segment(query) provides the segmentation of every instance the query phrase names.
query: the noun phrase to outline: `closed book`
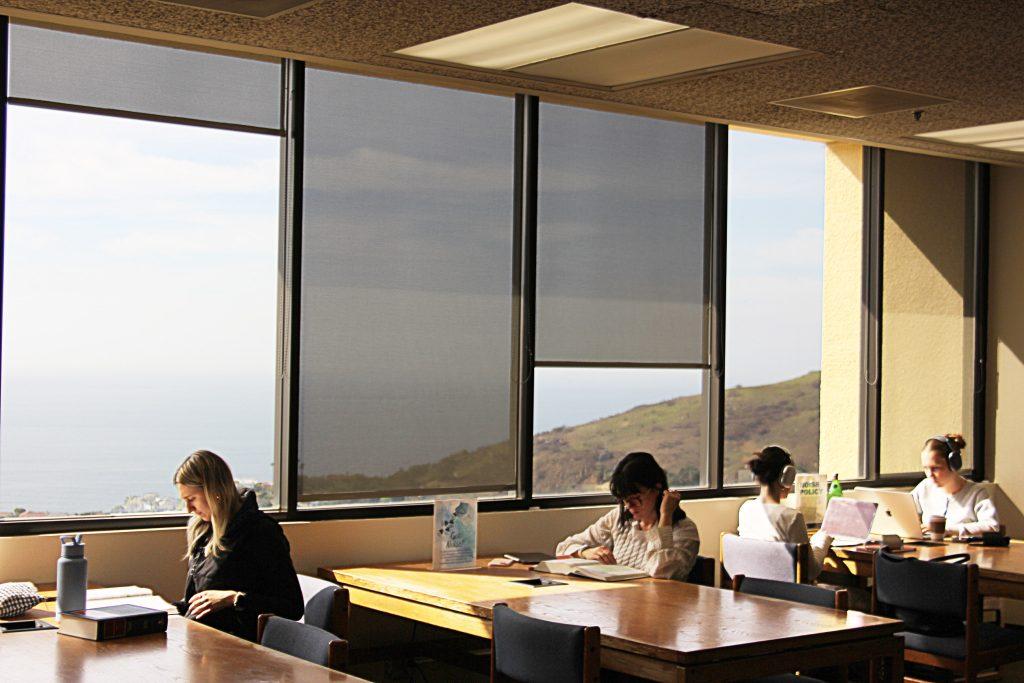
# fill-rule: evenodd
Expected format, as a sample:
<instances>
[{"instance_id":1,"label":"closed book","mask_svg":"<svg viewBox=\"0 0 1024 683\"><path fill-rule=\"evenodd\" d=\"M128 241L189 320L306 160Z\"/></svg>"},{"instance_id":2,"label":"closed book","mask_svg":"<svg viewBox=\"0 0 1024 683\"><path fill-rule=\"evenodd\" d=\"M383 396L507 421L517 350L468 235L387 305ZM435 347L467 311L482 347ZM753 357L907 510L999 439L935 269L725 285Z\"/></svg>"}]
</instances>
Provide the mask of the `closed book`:
<instances>
[{"instance_id":1,"label":"closed book","mask_svg":"<svg viewBox=\"0 0 1024 683\"><path fill-rule=\"evenodd\" d=\"M125 637L166 632L168 623L168 612L127 604L123 604L97 608L66 612L60 616L59 633L76 637L98 641L103 641Z\"/></svg>"}]
</instances>

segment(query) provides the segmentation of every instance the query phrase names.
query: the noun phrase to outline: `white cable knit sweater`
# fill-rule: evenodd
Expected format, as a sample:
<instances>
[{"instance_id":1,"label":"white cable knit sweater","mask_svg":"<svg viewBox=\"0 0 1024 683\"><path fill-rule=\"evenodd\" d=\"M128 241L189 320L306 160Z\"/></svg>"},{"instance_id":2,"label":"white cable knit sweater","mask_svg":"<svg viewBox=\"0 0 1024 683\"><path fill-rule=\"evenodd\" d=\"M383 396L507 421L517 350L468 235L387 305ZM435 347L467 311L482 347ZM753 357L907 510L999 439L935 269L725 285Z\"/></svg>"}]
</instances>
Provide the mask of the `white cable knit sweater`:
<instances>
[{"instance_id":1,"label":"white cable knit sweater","mask_svg":"<svg viewBox=\"0 0 1024 683\"><path fill-rule=\"evenodd\" d=\"M619 509L613 509L584 531L570 536L557 545L556 555L571 555L588 548L603 546L610 548L615 556L616 563L641 570L656 578L685 580L692 568L699 548L699 537L696 525L688 518L679 521L671 527L655 527L646 531L641 530L635 520L619 526Z\"/></svg>"}]
</instances>

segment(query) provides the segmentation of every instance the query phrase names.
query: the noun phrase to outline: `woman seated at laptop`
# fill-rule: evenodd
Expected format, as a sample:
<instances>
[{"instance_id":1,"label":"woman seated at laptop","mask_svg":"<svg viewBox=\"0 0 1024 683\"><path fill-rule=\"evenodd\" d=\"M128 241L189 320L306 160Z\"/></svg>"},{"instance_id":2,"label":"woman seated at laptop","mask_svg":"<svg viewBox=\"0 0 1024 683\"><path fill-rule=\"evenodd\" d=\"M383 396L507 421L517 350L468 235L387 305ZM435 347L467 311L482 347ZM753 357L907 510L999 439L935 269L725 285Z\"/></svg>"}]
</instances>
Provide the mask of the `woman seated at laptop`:
<instances>
[{"instance_id":1,"label":"woman seated at laptop","mask_svg":"<svg viewBox=\"0 0 1024 683\"><path fill-rule=\"evenodd\" d=\"M758 498L745 502L739 509L738 534L744 538L795 543L808 543L808 532L802 512L782 505L782 501L791 493L797 470L789 453L781 446L771 445L758 452L747 464L761 488ZM828 552L832 538L820 530L810 540L812 554L809 571L812 580L820 573L823 561Z\"/></svg>"},{"instance_id":2,"label":"woman seated at laptop","mask_svg":"<svg viewBox=\"0 0 1024 683\"><path fill-rule=\"evenodd\" d=\"M237 490L229 467L224 460L210 451L201 450L193 453L180 465L174 476L174 483L192 518L186 532L189 566L184 599L176 604L180 613L213 627L255 641L259 613L269 613L292 619L301 618L304 610L301 592L290 554L289 544L278 523L259 510L254 490Z\"/></svg>"},{"instance_id":3,"label":"woman seated at laptop","mask_svg":"<svg viewBox=\"0 0 1024 683\"><path fill-rule=\"evenodd\" d=\"M624 565L643 571L656 578L686 580L694 564L699 546L698 529L679 506L681 495L669 489L666 473L649 453L633 452L625 456L617 465L611 476L610 491L620 504L582 532L570 536L557 545L556 555L579 557L596 560L602 563Z\"/></svg>"},{"instance_id":4,"label":"woman seated at laptop","mask_svg":"<svg viewBox=\"0 0 1024 683\"><path fill-rule=\"evenodd\" d=\"M946 517L946 536L971 536L1000 529L997 511L986 488L978 483L967 480L958 471L962 465L961 451L966 447L966 442L960 434L948 434L928 438L920 457L926 478L915 487L912 494L922 515L923 532L928 533L928 519L932 516Z\"/></svg>"}]
</instances>

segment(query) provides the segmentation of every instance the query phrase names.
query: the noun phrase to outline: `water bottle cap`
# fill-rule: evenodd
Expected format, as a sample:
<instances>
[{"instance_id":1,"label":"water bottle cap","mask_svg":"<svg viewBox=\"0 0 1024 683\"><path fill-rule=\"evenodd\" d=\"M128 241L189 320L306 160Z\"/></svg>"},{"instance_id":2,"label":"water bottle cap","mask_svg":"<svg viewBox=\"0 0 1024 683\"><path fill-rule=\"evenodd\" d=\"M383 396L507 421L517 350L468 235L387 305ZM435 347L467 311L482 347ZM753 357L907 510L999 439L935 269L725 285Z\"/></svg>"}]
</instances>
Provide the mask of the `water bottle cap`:
<instances>
[{"instance_id":1,"label":"water bottle cap","mask_svg":"<svg viewBox=\"0 0 1024 683\"><path fill-rule=\"evenodd\" d=\"M60 537L61 547L61 558L83 558L85 549L81 533L74 536L66 535Z\"/></svg>"}]
</instances>

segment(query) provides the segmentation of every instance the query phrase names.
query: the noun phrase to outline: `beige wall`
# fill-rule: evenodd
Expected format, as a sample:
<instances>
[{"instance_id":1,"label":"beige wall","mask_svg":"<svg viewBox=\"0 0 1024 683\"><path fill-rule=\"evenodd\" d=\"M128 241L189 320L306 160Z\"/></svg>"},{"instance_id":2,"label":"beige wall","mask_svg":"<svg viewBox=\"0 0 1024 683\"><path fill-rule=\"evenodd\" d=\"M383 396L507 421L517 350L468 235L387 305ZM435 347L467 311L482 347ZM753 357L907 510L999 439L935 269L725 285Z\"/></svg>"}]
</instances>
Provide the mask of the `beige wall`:
<instances>
[{"instance_id":1,"label":"beige wall","mask_svg":"<svg viewBox=\"0 0 1024 683\"><path fill-rule=\"evenodd\" d=\"M862 146L848 143L832 143L827 145L825 175L824 277L823 281L822 362L820 405L820 472L839 473L841 479L857 478L859 471L859 441L861 332L862 240Z\"/></svg>"},{"instance_id":2,"label":"beige wall","mask_svg":"<svg viewBox=\"0 0 1024 683\"><path fill-rule=\"evenodd\" d=\"M283 524L291 544L293 561L299 573L315 574L318 566L343 565L430 558L430 517L325 521ZM107 585L139 584L147 586L169 599L180 597L184 585L185 566L181 559L184 549L184 533L182 528L94 533L85 535L90 580ZM493 555L512 550L551 550L564 537L596 520L608 508L571 508L558 510L538 510L482 514L480 518L479 551L481 555ZM0 581L27 580L39 583L54 582L59 540L56 535L0 537ZM735 531L738 510L743 498L684 501L683 507L698 526L701 536L701 554L717 557L720 532Z\"/></svg>"},{"instance_id":3,"label":"beige wall","mask_svg":"<svg viewBox=\"0 0 1024 683\"><path fill-rule=\"evenodd\" d=\"M991 177L989 311L989 363L987 385L987 452L990 458L988 473L999 485L1001 492L996 501L1001 518L1013 536L1024 539L1024 477L1020 470L1024 448L1024 278L1024 169L993 167Z\"/></svg>"},{"instance_id":4,"label":"beige wall","mask_svg":"<svg viewBox=\"0 0 1024 683\"><path fill-rule=\"evenodd\" d=\"M881 438L881 473L916 472L920 469L920 450L925 439L931 435L950 432L965 433L970 447L970 419L965 419L964 383L965 363L964 314L965 162L896 152L886 152L883 275ZM970 464L969 447L964 462Z\"/></svg>"}]
</instances>

